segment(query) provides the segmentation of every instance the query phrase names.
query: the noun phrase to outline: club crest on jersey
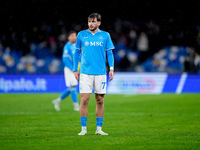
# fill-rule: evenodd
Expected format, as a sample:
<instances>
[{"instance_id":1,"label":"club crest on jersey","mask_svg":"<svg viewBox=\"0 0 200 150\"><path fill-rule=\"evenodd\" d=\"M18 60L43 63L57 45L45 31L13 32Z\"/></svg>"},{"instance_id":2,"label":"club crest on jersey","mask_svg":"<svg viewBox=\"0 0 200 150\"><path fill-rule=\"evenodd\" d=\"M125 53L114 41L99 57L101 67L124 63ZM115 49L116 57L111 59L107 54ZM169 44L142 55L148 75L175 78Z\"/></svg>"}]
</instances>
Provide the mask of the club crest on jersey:
<instances>
[{"instance_id":1,"label":"club crest on jersey","mask_svg":"<svg viewBox=\"0 0 200 150\"><path fill-rule=\"evenodd\" d=\"M90 42L86 41L84 44L86 45L84 46L90 46L88 45L93 46L103 46L103 42L98 42L100 41L94 42Z\"/></svg>"},{"instance_id":2,"label":"club crest on jersey","mask_svg":"<svg viewBox=\"0 0 200 150\"><path fill-rule=\"evenodd\" d=\"M98 38L101 40L105 39L101 36Z\"/></svg>"}]
</instances>

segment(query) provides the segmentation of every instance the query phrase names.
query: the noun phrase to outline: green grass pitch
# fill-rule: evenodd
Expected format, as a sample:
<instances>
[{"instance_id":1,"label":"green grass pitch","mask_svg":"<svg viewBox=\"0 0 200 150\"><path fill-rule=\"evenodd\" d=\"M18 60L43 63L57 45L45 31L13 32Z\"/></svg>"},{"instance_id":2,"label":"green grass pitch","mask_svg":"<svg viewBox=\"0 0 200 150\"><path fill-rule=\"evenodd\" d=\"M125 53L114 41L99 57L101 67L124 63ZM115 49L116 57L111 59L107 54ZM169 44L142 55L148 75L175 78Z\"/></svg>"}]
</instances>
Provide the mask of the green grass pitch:
<instances>
[{"instance_id":1,"label":"green grass pitch","mask_svg":"<svg viewBox=\"0 0 200 150\"><path fill-rule=\"evenodd\" d=\"M119 150L117 149L126 150L130 149L153 150L196 150L200 149L200 94L183 94L179 95L173 94L149 95L105 95L105 110L103 128L104 131L110 134L107 136L95 135L96 124L95 113L95 105L94 94L91 95L88 107L88 120L87 124L88 134L85 136L80 136L76 135L81 131L79 112L73 111L73 105L70 97L66 98L61 104L61 112L56 112L53 107L52 100L58 97L59 93L55 94L0 94L0 150L33 150L37 149L56 150L74 150L78 149L85 150ZM80 94L79 97L80 102Z\"/></svg>"}]
</instances>

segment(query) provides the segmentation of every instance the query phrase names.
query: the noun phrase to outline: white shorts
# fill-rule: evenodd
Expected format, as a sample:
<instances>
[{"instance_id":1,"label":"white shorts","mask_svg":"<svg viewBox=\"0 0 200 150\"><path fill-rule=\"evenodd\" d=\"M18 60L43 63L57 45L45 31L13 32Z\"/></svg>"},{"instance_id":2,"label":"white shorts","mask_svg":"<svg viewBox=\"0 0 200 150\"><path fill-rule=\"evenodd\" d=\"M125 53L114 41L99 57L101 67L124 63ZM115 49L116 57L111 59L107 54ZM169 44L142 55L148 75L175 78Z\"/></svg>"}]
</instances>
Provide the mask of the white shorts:
<instances>
[{"instance_id":1,"label":"white shorts","mask_svg":"<svg viewBox=\"0 0 200 150\"><path fill-rule=\"evenodd\" d=\"M77 86L78 82L75 77L74 74L74 72L69 69L70 68L64 67L64 73L65 79L65 83L67 87Z\"/></svg>"},{"instance_id":2,"label":"white shorts","mask_svg":"<svg viewBox=\"0 0 200 150\"><path fill-rule=\"evenodd\" d=\"M80 74L80 80L79 85L80 83L79 87L80 93L92 93L92 89L94 88L94 92L98 94L105 94L106 92L106 88L107 84L106 79L106 75L94 75Z\"/></svg>"}]
</instances>

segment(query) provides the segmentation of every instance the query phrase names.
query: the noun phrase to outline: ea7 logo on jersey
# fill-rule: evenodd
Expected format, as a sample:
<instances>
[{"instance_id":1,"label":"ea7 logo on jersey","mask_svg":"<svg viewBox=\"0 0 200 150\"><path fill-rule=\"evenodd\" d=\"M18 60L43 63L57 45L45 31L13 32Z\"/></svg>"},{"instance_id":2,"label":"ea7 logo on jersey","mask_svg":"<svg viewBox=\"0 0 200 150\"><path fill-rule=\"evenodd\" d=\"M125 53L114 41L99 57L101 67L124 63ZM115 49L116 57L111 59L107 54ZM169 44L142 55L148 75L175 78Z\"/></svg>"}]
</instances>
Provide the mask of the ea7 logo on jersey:
<instances>
[{"instance_id":1,"label":"ea7 logo on jersey","mask_svg":"<svg viewBox=\"0 0 200 150\"><path fill-rule=\"evenodd\" d=\"M99 41L95 42L90 42L86 41L85 44L85 46L89 46L87 45L94 46L103 46L103 42L97 42Z\"/></svg>"}]
</instances>

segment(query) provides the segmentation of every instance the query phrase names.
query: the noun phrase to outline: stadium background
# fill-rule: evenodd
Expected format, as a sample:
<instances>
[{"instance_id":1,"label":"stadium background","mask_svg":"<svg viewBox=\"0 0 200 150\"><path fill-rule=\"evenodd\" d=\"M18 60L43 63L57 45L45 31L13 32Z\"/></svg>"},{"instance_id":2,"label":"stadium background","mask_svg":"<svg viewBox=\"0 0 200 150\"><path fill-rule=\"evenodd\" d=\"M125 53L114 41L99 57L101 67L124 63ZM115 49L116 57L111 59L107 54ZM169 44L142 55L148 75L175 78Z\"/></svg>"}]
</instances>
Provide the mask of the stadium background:
<instances>
[{"instance_id":1,"label":"stadium background","mask_svg":"<svg viewBox=\"0 0 200 150\"><path fill-rule=\"evenodd\" d=\"M99 1L54 1L40 0L24 1L20 0L16 2L11 0L2 2L0 16L1 20L0 35L0 93L15 92L60 92L65 88L63 74L63 64L61 60L62 50L63 46L67 39L66 35L70 29L79 31L87 28L87 16L93 12L99 12L102 16L102 24L100 28L110 33L116 49L114 50L115 64L115 78L108 86L108 93L125 93L129 94L142 93L151 93L156 94L163 93L200 92L199 82L200 64L200 23L198 10L200 3L196 1L174 2L173 0L163 1L109 1L109 4ZM55 81L59 81L58 88L54 88Z\"/></svg>"},{"instance_id":2,"label":"stadium background","mask_svg":"<svg viewBox=\"0 0 200 150\"><path fill-rule=\"evenodd\" d=\"M120 149L155 150L198 150L200 146L200 108L200 94L199 56L200 38L200 27L199 12L200 2L193 0L180 2L172 0L155 1L149 0L102 1L60 0L53 1L43 0L1 0L0 11L0 150L35 150L39 149L90 150L116 150ZM87 28L87 16L94 11L102 14L102 24L100 28L110 32L115 48L114 52L115 62L115 78L109 83L105 100L105 109L103 129L110 136L98 136L94 134L96 129L95 114L96 103L94 94L91 95L88 110L87 135L83 137L76 134L80 132L80 119L79 112L74 111L70 96L61 103L61 111L57 112L53 107L52 100L59 96L65 87L63 73L63 65L61 61L62 47L66 40L66 35L71 28L77 31ZM80 103L80 93L78 99Z\"/></svg>"}]
</instances>

